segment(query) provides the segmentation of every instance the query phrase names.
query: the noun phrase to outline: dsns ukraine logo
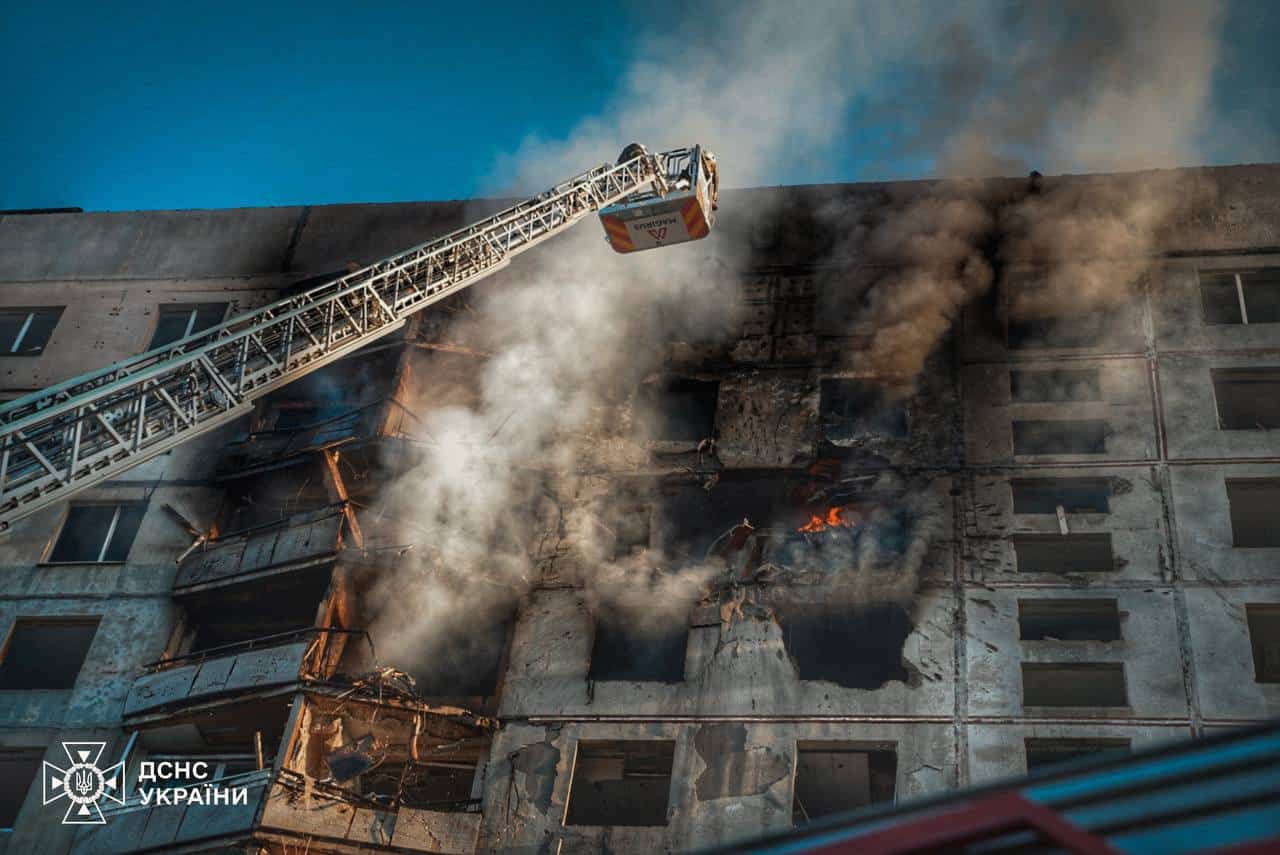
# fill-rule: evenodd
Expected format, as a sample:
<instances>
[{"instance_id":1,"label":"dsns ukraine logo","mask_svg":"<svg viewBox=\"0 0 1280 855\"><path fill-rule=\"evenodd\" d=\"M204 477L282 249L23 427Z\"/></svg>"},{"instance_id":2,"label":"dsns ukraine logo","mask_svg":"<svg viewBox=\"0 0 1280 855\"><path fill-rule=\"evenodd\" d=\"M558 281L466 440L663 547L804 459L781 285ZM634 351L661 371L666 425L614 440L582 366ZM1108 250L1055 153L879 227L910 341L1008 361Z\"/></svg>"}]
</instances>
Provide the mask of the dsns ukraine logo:
<instances>
[{"instance_id":1,"label":"dsns ukraine logo","mask_svg":"<svg viewBox=\"0 0 1280 855\"><path fill-rule=\"evenodd\" d=\"M123 760L106 769L100 769L98 764L106 746L106 742L63 742L62 746L71 765L65 770L47 761L43 763L42 786L44 806L66 797L69 802L62 824L105 824L106 820L98 804L104 798L120 804L124 804L124 789Z\"/></svg>"}]
</instances>

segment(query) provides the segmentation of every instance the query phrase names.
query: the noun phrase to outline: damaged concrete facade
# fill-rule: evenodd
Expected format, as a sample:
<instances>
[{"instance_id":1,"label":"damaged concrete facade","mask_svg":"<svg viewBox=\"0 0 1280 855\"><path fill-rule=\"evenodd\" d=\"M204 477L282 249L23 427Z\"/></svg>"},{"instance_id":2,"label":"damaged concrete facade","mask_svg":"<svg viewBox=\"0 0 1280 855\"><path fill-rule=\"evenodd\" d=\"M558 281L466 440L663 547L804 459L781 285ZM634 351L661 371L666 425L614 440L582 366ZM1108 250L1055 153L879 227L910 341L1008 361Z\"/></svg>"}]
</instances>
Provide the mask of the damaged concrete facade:
<instances>
[{"instance_id":1,"label":"damaged concrete facade","mask_svg":"<svg viewBox=\"0 0 1280 855\"><path fill-rule=\"evenodd\" d=\"M459 665L424 669L378 655L393 642L374 629L370 594L420 548L377 509L381 491L411 464L426 407L473 404L471 380L489 352L454 328L469 295L447 300L399 332L263 400L249 421L189 444L19 524L0 543L5 654L0 660L0 759L10 770L2 847L17 852L640 852L679 850L778 830L831 812L994 780L1058 758L1197 734L1280 715L1280 547L1272 490L1280 497L1280 437L1265 406L1280 380L1280 166L1188 170L1213 199L1163 232L1141 287L1100 322L1011 328L1006 287L968 302L905 396L868 372L858 355L877 331L854 322L867 287L893 262L832 250L833 233L854 234L917 185L853 185L726 192L715 242L740 246L733 330L714 342L667 341L660 373L618 396L623 440L595 447L567 486L552 487L530 541L530 581L476 621L474 640L420 656ZM170 327L209 323L463 224L474 205L410 204L287 209L0 216L0 312L36 337L4 343L2 392L13 397L145 349ZM199 759L247 795L243 805L109 805L105 826L61 826L62 804L41 806L40 760L63 764L62 740L104 740L109 762L124 755L131 790L143 762ZM716 569L680 620L638 632L630 613L582 583L597 556L576 547L573 509L610 495L609 561L650 551ZM519 288L521 265L478 288ZM831 581L830 564L853 562L859 572Z\"/></svg>"}]
</instances>

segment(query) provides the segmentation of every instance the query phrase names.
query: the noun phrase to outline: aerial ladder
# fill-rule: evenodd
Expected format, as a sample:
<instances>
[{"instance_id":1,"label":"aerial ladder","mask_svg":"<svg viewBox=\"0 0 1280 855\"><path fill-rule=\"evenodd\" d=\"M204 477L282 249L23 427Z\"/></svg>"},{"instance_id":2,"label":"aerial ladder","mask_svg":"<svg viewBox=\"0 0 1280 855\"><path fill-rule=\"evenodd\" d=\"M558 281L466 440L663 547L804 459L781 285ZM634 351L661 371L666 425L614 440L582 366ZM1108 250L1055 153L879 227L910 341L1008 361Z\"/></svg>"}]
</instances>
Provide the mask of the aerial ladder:
<instances>
[{"instance_id":1,"label":"aerial ladder","mask_svg":"<svg viewBox=\"0 0 1280 855\"><path fill-rule=\"evenodd\" d=\"M529 199L468 226L298 294L289 296L164 346L11 401L0 408L0 533L26 516L249 413L257 399L402 327L410 316L508 265L514 256L563 231L594 211L600 215L610 244L618 251L652 248L705 237L714 221L717 185L714 157L699 146L652 154L633 143L614 164L602 164ZM674 204L679 223L653 224L670 220Z\"/></svg>"}]
</instances>

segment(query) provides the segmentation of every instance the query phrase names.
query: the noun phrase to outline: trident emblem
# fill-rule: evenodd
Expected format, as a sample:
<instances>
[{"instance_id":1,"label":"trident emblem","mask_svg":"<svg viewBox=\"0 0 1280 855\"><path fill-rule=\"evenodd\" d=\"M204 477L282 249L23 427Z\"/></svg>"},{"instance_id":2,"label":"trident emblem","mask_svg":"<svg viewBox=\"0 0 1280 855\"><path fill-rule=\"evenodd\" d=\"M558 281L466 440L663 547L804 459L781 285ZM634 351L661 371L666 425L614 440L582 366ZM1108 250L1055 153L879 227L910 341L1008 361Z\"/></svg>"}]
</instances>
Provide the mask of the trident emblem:
<instances>
[{"instance_id":1,"label":"trident emblem","mask_svg":"<svg viewBox=\"0 0 1280 855\"><path fill-rule=\"evenodd\" d=\"M104 770L97 766L105 748L106 742L63 742L62 747L71 765L65 770L47 761L43 763L42 786L43 804L47 805L64 797L70 801L62 824L105 824L105 819L98 803L104 798L120 804L124 804L123 783L123 760Z\"/></svg>"}]
</instances>

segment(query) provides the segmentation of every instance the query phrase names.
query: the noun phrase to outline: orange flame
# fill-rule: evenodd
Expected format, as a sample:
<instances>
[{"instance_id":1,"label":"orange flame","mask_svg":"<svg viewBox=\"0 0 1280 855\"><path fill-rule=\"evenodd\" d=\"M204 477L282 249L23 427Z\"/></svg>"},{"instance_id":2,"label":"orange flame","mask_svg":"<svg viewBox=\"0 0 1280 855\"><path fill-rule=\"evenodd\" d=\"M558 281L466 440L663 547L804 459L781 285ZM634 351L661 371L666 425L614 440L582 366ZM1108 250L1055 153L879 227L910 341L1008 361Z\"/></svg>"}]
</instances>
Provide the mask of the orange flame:
<instances>
[{"instance_id":1,"label":"orange flame","mask_svg":"<svg viewBox=\"0 0 1280 855\"><path fill-rule=\"evenodd\" d=\"M831 528L852 526L853 522L844 518L841 507L832 507L827 512L825 516L813 515L807 523L797 529L799 532L808 533L820 532Z\"/></svg>"}]
</instances>

